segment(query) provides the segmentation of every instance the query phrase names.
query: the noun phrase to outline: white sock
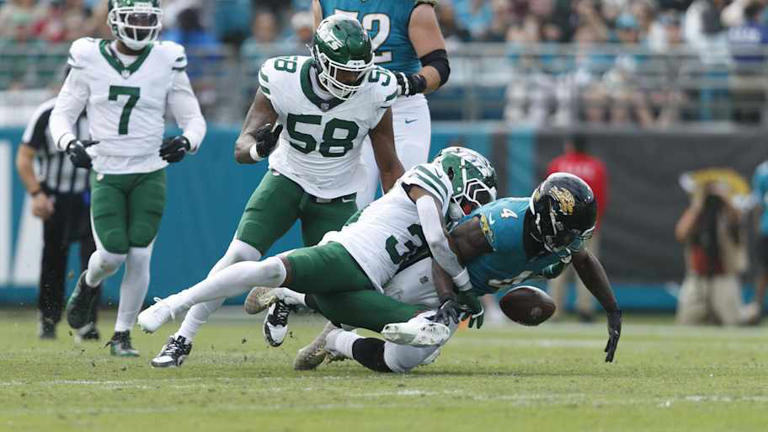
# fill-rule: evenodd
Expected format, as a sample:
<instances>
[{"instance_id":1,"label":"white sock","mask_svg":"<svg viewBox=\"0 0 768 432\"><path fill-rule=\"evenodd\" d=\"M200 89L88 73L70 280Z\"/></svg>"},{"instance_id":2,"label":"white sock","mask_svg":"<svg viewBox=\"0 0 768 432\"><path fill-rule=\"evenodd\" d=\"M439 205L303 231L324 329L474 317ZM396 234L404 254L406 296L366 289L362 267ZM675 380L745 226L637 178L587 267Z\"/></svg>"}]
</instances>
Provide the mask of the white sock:
<instances>
[{"instance_id":1,"label":"white sock","mask_svg":"<svg viewBox=\"0 0 768 432\"><path fill-rule=\"evenodd\" d=\"M93 287L99 285L102 281L116 272L126 259L126 254L114 254L98 248L89 258L88 268L86 272L85 281L88 286Z\"/></svg>"},{"instance_id":2,"label":"white sock","mask_svg":"<svg viewBox=\"0 0 768 432\"><path fill-rule=\"evenodd\" d=\"M287 288L282 287L275 289L275 296L282 300L287 304L292 305L298 305L306 307L307 306L305 300L306 294L296 292Z\"/></svg>"},{"instance_id":3,"label":"white sock","mask_svg":"<svg viewBox=\"0 0 768 432\"><path fill-rule=\"evenodd\" d=\"M120 298L115 326L115 332L130 331L135 323L148 289L150 274L150 263L152 251L152 245L149 246L145 248L131 248L128 253L125 265L125 271L122 283L120 289Z\"/></svg>"},{"instance_id":4,"label":"white sock","mask_svg":"<svg viewBox=\"0 0 768 432\"><path fill-rule=\"evenodd\" d=\"M173 336L175 338L182 335L188 342L192 342L199 330L201 326L207 323L209 317L224 303L225 299L221 298L207 302L194 305L187 313L179 329ZM237 239L233 239L229 246L227 251L223 257L219 260L209 272L208 277L212 276L235 263L243 261L258 261L261 257L261 253L255 248Z\"/></svg>"},{"instance_id":5,"label":"white sock","mask_svg":"<svg viewBox=\"0 0 768 432\"><path fill-rule=\"evenodd\" d=\"M242 262L234 264L222 270L193 286L181 292L166 299L174 313L183 311L196 304L238 295L245 293L255 286L259 286L276 288L284 283L286 276L286 268L278 257L271 257L263 261L257 262Z\"/></svg>"},{"instance_id":6,"label":"white sock","mask_svg":"<svg viewBox=\"0 0 768 432\"><path fill-rule=\"evenodd\" d=\"M362 337L353 332L340 329L335 329L330 331L326 337L326 349L339 353L348 358L353 358L353 343Z\"/></svg>"}]
</instances>

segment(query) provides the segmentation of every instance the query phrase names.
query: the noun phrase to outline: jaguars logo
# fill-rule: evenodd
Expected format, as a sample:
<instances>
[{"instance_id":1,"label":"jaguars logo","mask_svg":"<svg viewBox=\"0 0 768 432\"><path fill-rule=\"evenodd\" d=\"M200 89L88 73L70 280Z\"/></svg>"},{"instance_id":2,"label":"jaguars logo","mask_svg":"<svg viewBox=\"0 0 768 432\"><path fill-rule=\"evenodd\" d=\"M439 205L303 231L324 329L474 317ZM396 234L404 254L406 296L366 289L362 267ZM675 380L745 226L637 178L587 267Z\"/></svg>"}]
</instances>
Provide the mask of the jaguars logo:
<instances>
[{"instance_id":1,"label":"jaguars logo","mask_svg":"<svg viewBox=\"0 0 768 432\"><path fill-rule=\"evenodd\" d=\"M573 212L575 204L575 200L572 194L569 190L561 188L555 186L550 190L550 194L559 204L559 208L561 212L565 215L571 215Z\"/></svg>"}]
</instances>

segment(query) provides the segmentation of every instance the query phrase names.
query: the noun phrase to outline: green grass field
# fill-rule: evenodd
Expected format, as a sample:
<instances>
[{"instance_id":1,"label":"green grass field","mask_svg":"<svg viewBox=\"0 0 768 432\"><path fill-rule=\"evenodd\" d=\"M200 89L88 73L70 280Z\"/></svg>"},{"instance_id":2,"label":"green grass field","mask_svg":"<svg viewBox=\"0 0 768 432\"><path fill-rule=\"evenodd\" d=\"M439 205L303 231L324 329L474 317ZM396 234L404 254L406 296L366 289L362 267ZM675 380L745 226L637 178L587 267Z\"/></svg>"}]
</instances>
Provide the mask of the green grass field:
<instances>
[{"instance_id":1,"label":"green grass field","mask_svg":"<svg viewBox=\"0 0 768 432\"><path fill-rule=\"evenodd\" d=\"M513 326L461 331L445 348L437 363L404 375L375 374L350 361L325 365L315 372L294 372L291 365L294 353L320 329L320 320L302 318L292 326L292 335L280 349L267 348L261 338L259 322L230 313L213 320L198 337L191 357L181 369L153 370L147 364L175 326L169 325L155 335L134 334L134 342L143 355L138 359L111 358L101 344L74 345L62 325L56 342L37 341L33 311L0 310L0 430L36 431L298 431L475 431L479 430L532 431L651 431L674 430L709 431L768 431L768 338L764 329L676 328L666 319L627 316L615 364L604 364L602 352L606 337L604 324L549 323L537 328ZM113 315L104 313L100 330L107 335Z\"/></svg>"}]
</instances>

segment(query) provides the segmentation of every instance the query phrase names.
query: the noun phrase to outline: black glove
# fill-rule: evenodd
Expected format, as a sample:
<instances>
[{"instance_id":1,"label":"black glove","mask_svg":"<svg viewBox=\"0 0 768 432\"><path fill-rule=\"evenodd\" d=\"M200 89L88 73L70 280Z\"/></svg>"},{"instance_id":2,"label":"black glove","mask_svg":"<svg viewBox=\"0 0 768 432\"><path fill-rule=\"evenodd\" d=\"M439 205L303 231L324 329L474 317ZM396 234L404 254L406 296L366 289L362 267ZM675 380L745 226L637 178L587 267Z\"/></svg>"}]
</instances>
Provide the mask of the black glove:
<instances>
[{"instance_id":1,"label":"black glove","mask_svg":"<svg viewBox=\"0 0 768 432\"><path fill-rule=\"evenodd\" d=\"M622 314L621 310L610 312L608 312L608 327L609 339L605 349L606 355L605 362L612 362L615 354L621 333L622 319Z\"/></svg>"},{"instance_id":2,"label":"black glove","mask_svg":"<svg viewBox=\"0 0 768 432\"><path fill-rule=\"evenodd\" d=\"M419 93L423 93L427 86L426 78L419 74L414 74L409 76L402 72L396 72L395 76L399 88L398 95L411 96Z\"/></svg>"},{"instance_id":3,"label":"black glove","mask_svg":"<svg viewBox=\"0 0 768 432\"><path fill-rule=\"evenodd\" d=\"M451 320L455 324L459 323L461 315L468 311L454 299L449 297L443 300L435 315L431 319L433 321L442 323L449 327Z\"/></svg>"},{"instance_id":4,"label":"black glove","mask_svg":"<svg viewBox=\"0 0 768 432\"><path fill-rule=\"evenodd\" d=\"M263 159L270 155L277 145L280 134L283 129L283 125L275 125L273 130L273 124L267 123L258 129L252 134L256 142L256 150L259 157Z\"/></svg>"},{"instance_id":5,"label":"black glove","mask_svg":"<svg viewBox=\"0 0 768 432\"><path fill-rule=\"evenodd\" d=\"M165 139L160 147L159 154L162 159L170 163L175 163L181 161L189 150L192 149L188 139L182 135L181 135L166 139Z\"/></svg>"},{"instance_id":6,"label":"black glove","mask_svg":"<svg viewBox=\"0 0 768 432\"><path fill-rule=\"evenodd\" d=\"M87 153L86 148L99 143L99 141L89 140L73 140L68 143L65 151L74 166L81 168L86 168L90 169L92 165L91 156Z\"/></svg>"},{"instance_id":7,"label":"black glove","mask_svg":"<svg viewBox=\"0 0 768 432\"><path fill-rule=\"evenodd\" d=\"M478 329L482 327L484 320L484 309L479 299L473 293L466 291L458 293L457 300L462 306L466 312L465 316L469 317L468 327L474 327Z\"/></svg>"}]
</instances>

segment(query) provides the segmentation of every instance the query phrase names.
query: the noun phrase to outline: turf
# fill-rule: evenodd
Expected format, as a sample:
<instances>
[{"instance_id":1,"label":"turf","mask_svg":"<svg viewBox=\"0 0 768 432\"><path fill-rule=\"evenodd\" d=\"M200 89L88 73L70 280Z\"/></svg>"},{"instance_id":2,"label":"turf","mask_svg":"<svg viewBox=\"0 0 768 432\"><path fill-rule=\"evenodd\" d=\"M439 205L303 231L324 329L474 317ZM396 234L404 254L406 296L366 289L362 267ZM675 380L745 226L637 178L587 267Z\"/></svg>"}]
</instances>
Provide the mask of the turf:
<instances>
[{"instance_id":1,"label":"turf","mask_svg":"<svg viewBox=\"0 0 768 432\"><path fill-rule=\"evenodd\" d=\"M537 328L514 326L461 331L444 350L437 363L404 375L375 374L350 361L325 365L315 372L294 372L291 367L292 355L318 331L321 322L306 318L292 326L292 335L280 349L267 348L262 341L258 321L222 317L211 322L198 337L190 360L181 369L153 370L147 364L174 326L169 325L156 335L135 335L134 342L143 355L138 359L111 358L101 344L74 345L62 325L58 341L36 341L33 312L0 310L0 430L57 431L195 431L199 430L266 431L429 431L433 430L594 431L765 431L768 427L768 342L764 329L676 328L667 321L628 316L615 364L603 364L602 350L606 337L604 325L546 324ZM107 314L102 321L101 331L106 335L111 317Z\"/></svg>"}]
</instances>

